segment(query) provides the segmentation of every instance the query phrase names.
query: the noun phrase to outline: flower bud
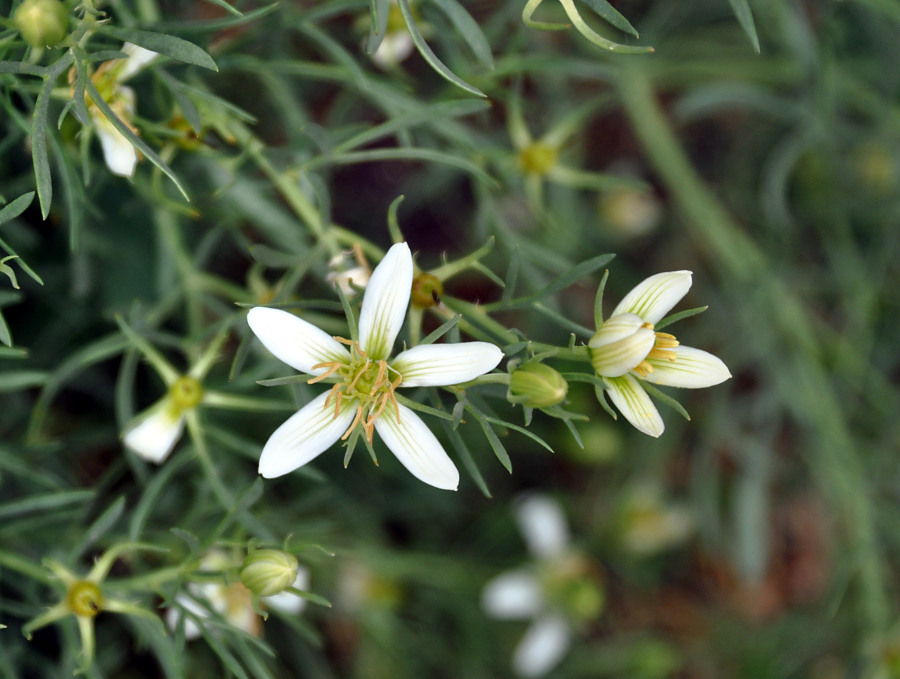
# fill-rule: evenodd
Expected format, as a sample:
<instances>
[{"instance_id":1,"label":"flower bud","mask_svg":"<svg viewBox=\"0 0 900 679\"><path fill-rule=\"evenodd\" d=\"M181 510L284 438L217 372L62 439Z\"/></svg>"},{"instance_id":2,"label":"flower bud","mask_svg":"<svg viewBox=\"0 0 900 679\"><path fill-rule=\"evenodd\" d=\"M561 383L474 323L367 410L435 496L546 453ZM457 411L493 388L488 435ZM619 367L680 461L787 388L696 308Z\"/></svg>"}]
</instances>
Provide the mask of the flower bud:
<instances>
[{"instance_id":1,"label":"flower bud","mask_svg":"<svg viewBox=\"0 0 900 679\"><path fill-rule=\"evenodd\" d=\"M58 0L26 0L18 8L13 15L13 22L25 41L30 45L37 48L54 46L63 40L68 32L68 18L65 6Z\"/></svg>"},{"instance_id":2,"label":"flower bud","mask_svg":"<svg viewBox=\"0 0 900 679\"><path fill-rule=\"evenodd\" d=\"M440 303L440 298L443 293L443 287L441 281L434 275L427 273L420 273L414 277L411 292L411 304L420 308L426 308L434 306Z\"/></svg>"},{"instance_id":3,"label":"flower bud","mask_svg":"<svg viewBox=\"0 0 900 679\"><path fill-rule=\"evenodd\" d=\"M240 574L241 581L250 591L259 596L271 596L282 592L293 585L296 579L299 565L297 560L294 556L280 550L268 549L259 549L249 553L245 559Z\"/></svg>"},{"instance_id":4,"label":"flower bud","mask_svg":"<svg viewBox=\"0 0 900 679\"><path fill-rule=\"evenodd\" d=\"M511 402L518 403L531 408L544 408L556 405L562 402L566 396L568 389L568 384L559 372L551 367L541 363L527 363L514 370L511 376L509 388Z\"/></svg>"},{"instance_id":5,"label":"flower bud","mask_svg":"<svg viewBox=\"0 0 900 679\"><path fill-rule=\"evenodd\" d=\"M654 346L656 339L652 326L634 313L623 313L610 318L598 329L589 342L589 347L592 365L598 375L606 377L619 377L628 373L642 363Z\"/></svg>"}]
</instances>

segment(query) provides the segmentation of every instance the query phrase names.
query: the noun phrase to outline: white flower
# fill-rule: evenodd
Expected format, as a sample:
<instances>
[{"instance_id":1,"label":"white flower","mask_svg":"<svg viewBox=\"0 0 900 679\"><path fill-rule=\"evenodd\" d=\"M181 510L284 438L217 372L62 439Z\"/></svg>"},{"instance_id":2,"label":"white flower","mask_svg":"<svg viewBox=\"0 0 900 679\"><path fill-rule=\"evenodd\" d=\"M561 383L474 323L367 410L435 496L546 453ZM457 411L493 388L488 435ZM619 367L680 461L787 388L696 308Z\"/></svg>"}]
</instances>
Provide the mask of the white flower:
<instances>
[{"instance_id":1,"label":"white flower","mask_svg":"<svg viewBox=\"0 0 900 679\"><path fill-rule=\"evenodd\" d=\"M376 430L392 452L413 475L434 487L456 490L460 475L440 443L414 411L398 403L394 392L398 387L445 386L468 381L493 369L503 357L499 347L483 342L416 346L390 358L393 345L403 323L409 302L413 273L412 255L406 243L395 244L376 268L366 288L359 319L358 342L332 337L313 325L285 311L261 307L250 309L247 323L269 351L286 364L313 377L308 382L330 381L333 387L306 405L274 432L263 449L258 472L267 479L288 473L309 462L340 439L347 441L358 425L370 443Z\"/></svg>"},{"instance_id":2,"label":"white flower","mask_svg":"<svg viewBox=\"0 0 900 679\"><path fill-rule=\"evenodd\" d=\"M588 560L570 547L566 520L560 507L554 500L542 495L532 495L520 502L514 511L517 522L530 552L535 558L534 565L505 572L489 581L482 592L482 608L490 616L501 619L532 621L513 654L512 665L516 675L522 677L540 677L553 669L561 660L571 645L575 623L587 621L597 616L603 605L603 593L591 575Z\"/></svg>"},{"instance_id":3,"label":"white flower","mask_svg":"<svg viewBox=\"0 0 900 679\"><path fill-rule=\"evenodd\" d=\"M251 591L238 580L227 582L224 575L221 579L211 582L188 584L188 593L178 594L175 598L175 606L168 607L165 617L167 626L174 631L183 619L185 638L191 640L201 636L201 630L195 618L208 619L213 612L223 618L232 626L254 636L260 636L262 620L253 605ZM270 596L258 598L264 607L286 614L297 614L305 608L306 600L288 591ZM200 569L215 571L229 569L232 564L226 555L213 549L203 559ZM293 587L303 591L309 588L310 570L299 565Z\"/></svg>"},{"instance_id":4,"label":"white flower","mask_svg":"<svg viewBox=\"0 0 900 679\"><path fill-rule=\"evenodd\" d=\"M656 274L646 279L629 292L614 310L610 318L601 324L589 343L592 364L597 375L601 377L613 402L629 422L641 432L657 437L663 433L664 425L658 411L641 385L640 380L660 385L687 388L701 388L716 385L730 378L731 374L720 359L705 351L680 345L673 335L654 331L654 327L689 290L692 282L690 270Z\"/></svg>"},{"instance_id":5,"label":"white flower","mask_svg":"<svg viewBox=\"0 0 900 679\"><path fill-rule=\"evenodd\" d=\"M122 84L138 72L157 57L157 53L130 43L125 43L121 51L129 55L127 59L104 62L97 70L92 79L98 91L113 111L125 124L134 129L130 123L135 111L135 97L134 90ZM112 173L121 176L132 177L138 160L137 151L123 134L116 128L96 105L90 102L89 111L104 153L105 162Z\"/></svg>"},{"instance_id":6,"label":"white flower","mask_svg":"<svg viewBox=\"0 0 900 679\"><path fill-rule=\"evenodd\" d=\"M158 464L162 463L168 457L183 434L187 415L203 402L204 391L199 380L191 375L178 376L169 386L166 396L134 419L124 432L122 437L124 445L143 459Z\"/></svg>"}]
</instances>

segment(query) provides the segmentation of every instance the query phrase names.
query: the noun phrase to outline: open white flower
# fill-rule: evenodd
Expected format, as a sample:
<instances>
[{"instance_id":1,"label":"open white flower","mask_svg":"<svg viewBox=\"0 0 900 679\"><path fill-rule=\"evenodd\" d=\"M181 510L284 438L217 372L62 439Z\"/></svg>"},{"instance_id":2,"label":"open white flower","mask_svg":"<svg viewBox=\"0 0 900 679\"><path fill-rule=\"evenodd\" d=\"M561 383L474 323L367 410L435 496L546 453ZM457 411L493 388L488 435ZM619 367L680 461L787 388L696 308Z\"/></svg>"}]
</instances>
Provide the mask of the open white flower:
<instances>
[{"instance_id":1,"label":"open white flower","mask_svg":"<svg viewBox=\"0 0 900 679\"><path fill-rule=\"evenodd\" d=\"M603 591L591 572L589 560L570 546L567 524L561 508L557 502L547 496L536 494L525 498L515 507L515 517L530 553L534 556L534 563L501 574L489 581L482 590L481 607L491 618L532 621L514 652L512 662L514 673L520 677L540 677L552 670L562 659L570 647L577 624L591 620L601 612L604 604Z\"/></svg>"},{"instance_id":2,"label":"open white flower","mask_svg":"<svg viewBox=\"0 0 900 679\"><path fill-rule=\"evenodd\" d=\"M252 330L273 355L299 371L312 375L309 384L327 380L333 387L307 404L274 432L263 449L258 472L267 479L287 474L310 461L339 440L347 440L359 426L370 444L375 430L402 464L417 478L437 488L456 490L459 479L458 471L437 439L413 410L398 403L394 392L398 387L445 386L469 381L493 369L503 357L499 347L483 342L415 346L390 359L392 348L406 315L413 277L412 255L406 243L395 244L376 268L365 291L359 319L358 340L333 337L309 323L285 311L261 307L251 308L247 319Z\"/></svg>"},{"instance_id":3,"label":"open white flower","mask_svg":"<svg viewBox=\"0 0 900 679\"><path fill-rule=\"evenodd\" d=\"M125 43L121 51L128 54L128 58L104 62L97 70L92 79L99 93L117 116L127 125L134 130L130 122L135 113L135 97L134 90L122 84L157 57L157 53L130 43ZM138 159L137 151L126 137L122 134L90 99L88 109L102 147L106 164L112 173L120 176L129 177L133 176Z\"/></svg>"},{"instance_id":4,"label":"open white flower","mask_svg":"<svg viewBox=\"0 0 900 679\"><path fill-rule=\"evenodd\" d=\"M730 378L731 374L721 360L708 352L681 345L672 334L653 331L654 327L689 290L692 283L690 271L676 271L657 274L647 278L630 291L614 310L610 318L602 323L589 342L591 361L597 375L602 378L610 398L627 420L640 431L654 437L660 436L664 430L662 418L639 380L665 386L688 388L701 388L716 385Z\"/></svg>"}]
</instances>

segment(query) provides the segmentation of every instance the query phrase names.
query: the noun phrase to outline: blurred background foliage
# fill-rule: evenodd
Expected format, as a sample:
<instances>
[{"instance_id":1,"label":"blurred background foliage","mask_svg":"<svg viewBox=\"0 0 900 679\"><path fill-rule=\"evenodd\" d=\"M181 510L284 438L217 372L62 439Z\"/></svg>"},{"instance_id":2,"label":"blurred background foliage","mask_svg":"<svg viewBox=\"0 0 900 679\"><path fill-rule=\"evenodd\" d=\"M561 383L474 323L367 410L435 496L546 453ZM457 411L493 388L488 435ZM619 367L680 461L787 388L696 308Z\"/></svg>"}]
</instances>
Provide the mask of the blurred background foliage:
<instances>
[{"instance_id":1,"label":"blurred background foliage","mask_svg":"<svg viewBox=\"0 0 900 679\"><path fill-rule=\"evenodd\" d=\"M363 0L234 4L111 0L102 6L114 28L179 36L206 51L219 71L166 56L128 81L136 94L135 127L160 162L140 161L132 181L112 174L73 110L66 66L48 91L47 143L53 198L35 174L33 117L44 80L22 67L0 68L0 195L12 209L0 227L7 276L0 277L0 309L9 332L0 351L0 618L0 677L71 677L82 646L73 619L22 638L22 625L59 600L41 560L54 559L81 573L109 546L137 541L169 552L128 550L109 574L121 594L151 611L172 602L212 546L246 552L247 540L290 544L312 574L310 590L335 604L307 607L299 617L272 612L260 638L220 630L192 642L141 617L101 614L96 620L97 656L87 676L505 677L528 622L492 619L481 605L482 590L493 577L534 560L515 525L520 495L538 490L556 499L567 517L572 547L588 565L573 580L600 597L582 618L572 615L571 647L548 677L900 677L896 576L900 561L898 419L900 139L897 5L881 1L614 2L641 37L611 28L584 2L578 6L593 30L621 43L654 47L651 55L604 52L575 30L541 31L524 25L521 3L486 0L457 3L422 0L408 8L423 39L462 89L419 53L378 62L367 54L371 6ZM583 448L562 422L536 411L529 428L551 444L554 455L515 431L500 431L513 471L504 470L474 422L458 431L491 495L465 474L458 494L441 492L413 480L386 454L377 468L361 453L345 471L335 450L280 480L257 480L256 464L263 441L310 393L303 384L262 390L254 381L286 374L249 336L240 305L289 300L329 332L343 330L340 306L326 279L329 258L357 243L373 265L388 245L387 208L400 194L399 225L425 271L494 242L482 265L446 281L447 306L500 302L514 261L517 296L533 293L581 261L611 252L606 300L616 300L652 272L690 268L695 278L686 306L710 305L678 337L721 356L735 377L719 387L683 395L690 422L664 411L668 431L655 441L604 415L589 384L571 383L566 410L591 417L576 424ZM183 439L170 459L157 468L124 451L119 436L130 419L164 395L163 384L114 320L118 315L180 370L187 370L224 326L232 332L203 386L255 398L274 412L202 409L203 434ZM569 333L592 325L596 271L536 306L497 308L494 319L536 341L567 346ZM25 48L11 20L3 20L0 60L53 68L70 50ZM83 50L111 59L128 35L100 29ZM525 424L498 385L490 405L511 422ZM550 1L535 10L533 20L568 22L562 7ZM9 17L20 3L0 2L0 16ZM426 333L445 319L425 314ZM84 10L68 4L72 27ZM177 177L190 203L160 167ZM394 15L389 31L408 31ZM175 564L178 574L152 580Z\"/></svg>"}]
</instances>

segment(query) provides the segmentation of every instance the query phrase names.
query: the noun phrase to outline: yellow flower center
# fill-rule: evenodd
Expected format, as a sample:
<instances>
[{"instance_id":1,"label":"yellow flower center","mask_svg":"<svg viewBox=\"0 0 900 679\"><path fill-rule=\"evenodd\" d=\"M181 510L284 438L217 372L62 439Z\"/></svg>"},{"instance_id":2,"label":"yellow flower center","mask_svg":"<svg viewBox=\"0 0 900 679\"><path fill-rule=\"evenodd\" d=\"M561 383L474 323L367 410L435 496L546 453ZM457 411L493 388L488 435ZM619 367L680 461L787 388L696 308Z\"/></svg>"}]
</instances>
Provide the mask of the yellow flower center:
<instances>
[{"instance_id":1,"label":"yellow flower center","mask_svg":"<svg viewBox=\"0 0 900 679\"><path fill-rule=\"evenodd\" d=\"M66 605L75 615L83 617L95 617L100 611L102 607L103 599L99 586L95 583L88 581L76 581L71 586L68 591L66 598Z\"/></svg>"},{"instance_id":2,"label":"yellow flower center","mask_svg":"<svg viewBox=\"0 0 900 679\"><path fill-rule=\"evenodd\" d=\"M518 155L518 160L520 168L526 173L530 174L545 175L556 165L558 154L557 148L541 142L534 142L521 149Z\"/></svg>"},{"instance_id":3,"label":"yellow flower center","mask_svg":"<svg viewBox=\"0 0 900 679\"><path fill-rule=\"evenodd\" d=\"M311 384L333 377L337 378L325 403L326 408L334 404L334 418L338 416L345 400L350 399L356 403L356 416L340 440L346 440L358 424L362 424L367 440L372 443L375 422L389 403L393 404L399 423L399 409L394 392L402 381L402 376L389 366L386 360L371 360L357 342L334 336L335 340L350 347L351 356L349 361L329 361L315 364L313 370L326 368L324 373L307 381Z\"/></svg>"},{"instance_id":4,"label":"yellow flower center","mask_svg":"<svg viewBox=\"0 0 900 679\"><path fill-rule=\"evenodd\" d=\"M654 346L645 359L632 371L638 374L641 378L645 378L654 371L653 366L646 360L650 358L664 360L668 360L674 362L677 358L677 354L670 350L680 344L673 334L658 332L654 332L655 338ZM644 326L652 329L653 325L648 323Z\"/></svg>"},{"instance_id":5,"label":"yellow flower center","mask_svg":"<svg viewBox=\"0 0 900 679\"><path fill-rule=\"evenodd\" d=\"M201 383L195 378L188 376L182 376L175 381L171 386L169 390L169 395L174 405L180 413L195 408L201 401L203 397L203 391Z\"/></svg>"}]
</instances>

